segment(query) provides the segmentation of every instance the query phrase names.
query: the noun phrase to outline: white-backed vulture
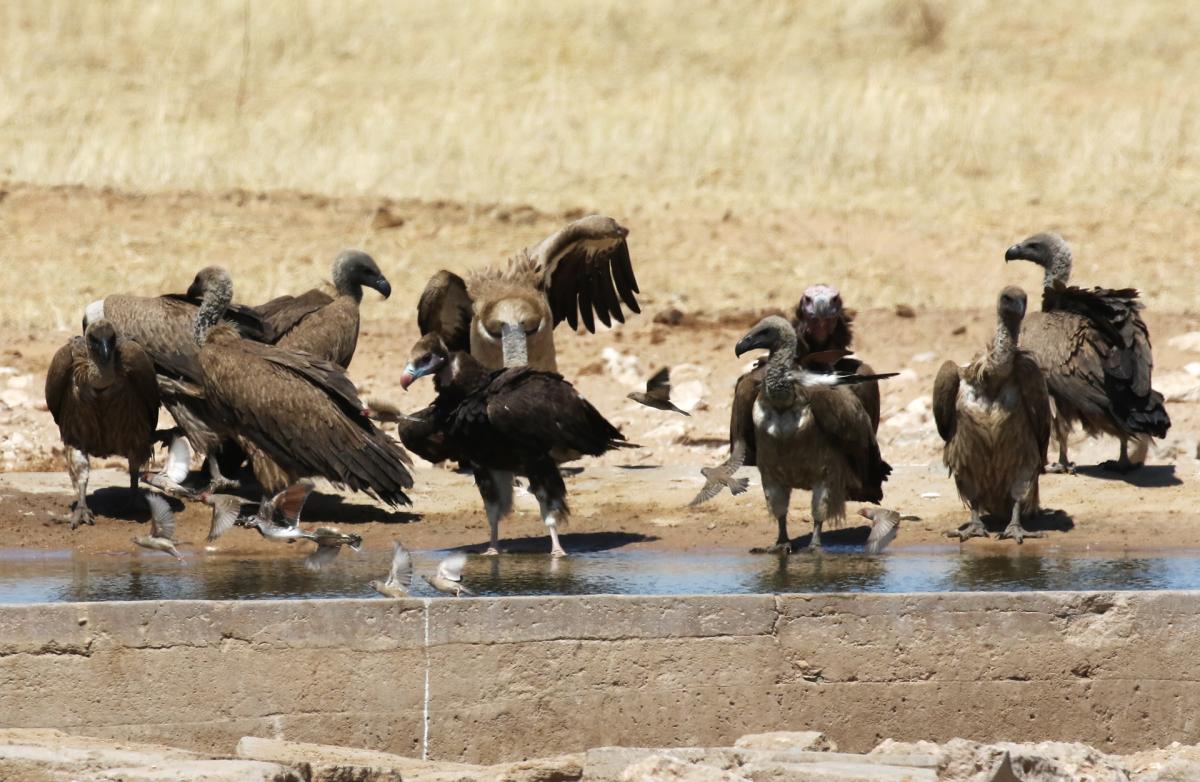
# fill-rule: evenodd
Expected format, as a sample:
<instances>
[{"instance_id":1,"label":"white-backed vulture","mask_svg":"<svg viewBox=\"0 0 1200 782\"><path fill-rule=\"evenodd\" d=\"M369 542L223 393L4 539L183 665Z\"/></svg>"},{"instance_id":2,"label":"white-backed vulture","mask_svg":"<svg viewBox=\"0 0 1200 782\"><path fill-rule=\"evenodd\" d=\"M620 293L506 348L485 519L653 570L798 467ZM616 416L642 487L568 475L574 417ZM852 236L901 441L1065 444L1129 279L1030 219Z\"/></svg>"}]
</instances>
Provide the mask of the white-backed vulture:
<instances>
[{"instance_id":1,"label":"white-backed vulture","mask_svg":"<svg viewBox=\"0 0 1200 782\"><path fill-rule=\"evenodd\" d=\"M1027 260L1044 268L1042 310L1025 318L1021 346L1034 354L1043 370L1055 408L1054 425L1060 455L1051 472L1074 472L1068 457L1067 439L1074 423L1078 420L1089 435L1107 434L1120 438L1119 459L1102 464L1105 468L1126 473L1143 465L1150 437L1165 437L1171 423L1161 394L1151 387L1153 361L1149 333L1141 314L1142 305L1135 289L1078 288L1068 285L1072 263L1071 249L1058 233L1039 233L1007 249L1005 261ZM1128 441L1134 440L1134 459L1129 458Z\"/></svg>"},{"instance_id":2,"label":"white-backed vulture","mask_svg":"<svg viewBox=\"0 0 1200 782\"><path fill-rule=\"evenodd\" d=\"M332 287L328 289L313 289L297 296L284 295L253 308L261 317L278 346L291 350L301 350L338 365L344 369L348 368L356 349L360 320L359 310L364 286L375 289L386 299L390 296L391 286L371 256L359 250L346 250L339 254L333 263L331 274Z\"/></svg>"},{"instance_id":3,"label":"white-backed vulture","mask_svg":"<svg viewBox=\"0 0 1200 782\"><path fill-rule=\"evenodd\" d=\"M488 510L490 533L489 552L499 553L498 522L512 510L512 474L526 475L550 535L552 555L564 556L556 528L568 517L565 485L557 465L588 455L597 456L615 448L632 447L621 433L559 375L525 366L491 371L472 356L462 351L452 352L433 334L425 354L411 356L408 381L432 374L438 394L430 410L419 416L437 436L435 455L471 465ZM413 431L401 424L401 439L419 455L431 455L426 441L413 442ZM505 483L493 479L493 475L510 475Z\"/></svg>"},{"instance_id":4,"label":"white-backed vulture","mask_svg":"<svg viewBox=\"0 0 1200 782\"><path fill-rule=\"evenodd\" d=\"M197 284L193 282L188 294L172 294L156 297L115 294L90 303L85 310L84 326L102 319L110 321L125 338L139 344L153 361L162 402L187 438L193 450L206 456L213 490L236 485L222 476L215 456L221 447L223 439L218 421L203 399L197 346L194 337L194 327L200 299L190 294ZM273 336L256 313L244 306L231 305L222 319L240 334L250 339L270 341Z\"/></svg>"},{"instance_id":5,"label":"white-backed vulture","mask_svg":"<svg viewBox=\"0 0 1200 782\"><path fill-rule=\"evenodd\" d=\"M1031 533L1023 528L1020 521L1038 512L1038 477L1044 470L1050 434L1049 396L1046 383L1034 355L1018 346L1027 303L1023 289L1009 286L1002 291L997 302L998 325L991 347L963 369L947 360L938 371L933 392L933 411L938 431L945 442L942 459L954 477L961 498L970 510L970 521L948 534L963 539L987 535L981 516L989 514L1009 518L1009 524L1000 536L1022 542L1025 537L1041 537L1043 533Z\"/></svg>"},{"instance_id":6,"label":"white-backed vulture","mask_svg":"<svg viewBox=\"0 0 1200 782\"><path fill-rule=\"evenodd\" d=\"M204 398L251 460L255 476L267 493L277 492L305 477L318 476L379 498L390 505L409 503L404 490L412 486L406 453L367 418L354 386L338 366L310 355L244 339L219 321L234 292L228 273L220 267L208 267L198 274L199 289L203 291L203 303L197 315L194 336L199 349Z\"/></svg>"},{"instance_id":7,"label":"white-backed vulture","mask_svg":"<svg viewBox=\"0 0 1200 782\"><path fill-rule=\"evenodd\" d=\"M160 400L153 363L139 345L123 337L109 320L99 320L87 326L83 335L74 337L56 352L48 369L45 386L46 403L59 429L66 451L67 466L76 495L70 518L72 530L82 523L94 524L94 517L85 502L90 469L89 457L121 456L128 460L131 493L136 498L139 468L151 458Z\"/></svg>"},{"instance_id":8,"label":"white-backed vulture","mask_svg":"<svg viewBox=\"0 0 1200 782\"><path fill-rule=\"evenodd\" d=\"M810 370L867 375L872 374L872 368L855 358L838 353L851 353L853 312L845 310L839 290L831 286L818 283L806 289L795 309L792 322L797 341L796 360L801 363L814 354L828 355L826 359L804 364ZM766 373L766 361L760 361L756 367L740 376L736 384L730 422L730 450L739 442L743 443L746 466L755 466L757 462L753 415L754 406ZM878 430L881 402L878 382L863 382L850 387L851 392L858 396L871 421L873 432Z\"/></svg>"},{"instance_id":9,"label":"white-backed vulture","mask_svg":"<svg viewBox=\"0 0 1200 782\"><path fill-rule=\"evenodd\" d=\"M573 330L581 323L594 334L596 319L610 327L613 319L624 323L623 304L635 313L640 312L635 295L639 292L626 241L628 231L610 218L594 214L572 222L534 246L522 250L504 266L478 270L466 279L444 269L431 277L418 303L418 324L422 335L437 333L451 351L468 351L489 369L527 365L543 371L558 371L552 330L564 319Z\"/></svg>"},{"instance_id":10,"label":"white-backed vulture","mask_svg":"<svg viewBox=\"0 0 1200 782\"><path fill-rule=\"evenodd\" d=\"M891 375L865 375L815 372L796 367L797 337L793 325L780 316L765 317L737 343L735 350L738 357L753 349L769 350L763 382L753 408L754 433L758 452L758 465L768 506L778 525L777 540L768 550L787 554L792 549L787 529L787 514L792 490L798 488L812 491L813 531L810 548L820 550L820 533L825 522L837 523L844 518L846 499L879 503L882 498L882 485L892 469L881 457L870 418L859 398L845 385L877 380Z\"/></svg>"}]
</instances>

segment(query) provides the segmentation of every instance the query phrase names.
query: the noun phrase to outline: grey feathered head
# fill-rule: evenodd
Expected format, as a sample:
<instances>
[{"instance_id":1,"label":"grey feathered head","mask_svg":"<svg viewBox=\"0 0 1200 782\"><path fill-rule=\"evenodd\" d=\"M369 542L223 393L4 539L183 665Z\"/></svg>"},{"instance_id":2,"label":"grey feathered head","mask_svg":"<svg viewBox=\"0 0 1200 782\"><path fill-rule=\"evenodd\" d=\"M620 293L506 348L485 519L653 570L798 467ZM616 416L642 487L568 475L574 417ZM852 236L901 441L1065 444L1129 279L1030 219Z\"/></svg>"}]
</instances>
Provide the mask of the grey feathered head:
<instances>
[{"instance_id":1,"label":"grey feathered head","mask_svg":"<svg viewBox=\"0 0 1200 782\"><path fill-rule=\"evenodd\" d=\"M1045 269L1047 282L1054 281L1066 282L1069 277L1072 263L1072 254L1067 242L1056 232L1040 232L1006 249L1005 261L1023 260L1035 263Z\"/></svg>"},{"instance_id":2,"label":"grey feathered head","mask_svg":"<svg viewBox=\"0 0 1200 782\"><path fill-rule=\"evenodd\" d=\"M361 297L361 286L369 287L376 290L386 299L391 295L391 287L389 281L384 277L374 259L364 251L349 249L340 253L334 261L331 273L333 282L339 293L348 293Z\"/></svg>"}]
</instances>

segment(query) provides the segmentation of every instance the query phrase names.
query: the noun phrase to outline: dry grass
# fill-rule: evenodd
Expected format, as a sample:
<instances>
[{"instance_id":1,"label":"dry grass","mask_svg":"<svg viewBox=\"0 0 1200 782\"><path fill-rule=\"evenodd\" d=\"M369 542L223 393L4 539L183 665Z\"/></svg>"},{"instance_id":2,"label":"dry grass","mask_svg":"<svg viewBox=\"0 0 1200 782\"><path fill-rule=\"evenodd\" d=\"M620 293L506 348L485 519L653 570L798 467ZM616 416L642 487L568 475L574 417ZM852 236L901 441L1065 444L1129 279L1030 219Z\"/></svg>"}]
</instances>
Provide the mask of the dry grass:
<instances>
[{"instance_id":1,"label":"dry grass","mask_svg":"<svg viewBox=\"0 0 1200 782\"><path fill-rule=\"evenodd\" d=\"M1200 120L1193 84L1200 69L1200 5L1169 0L1117 3L961 0L876 0L731 4L517 1L463 3L265 0L143 3L138 0L13 0L0 5L0 166L9 180L103 184L135 189L293 188L312 192L531 203L551 207L585 204L611 210L685 202L749 205L841 204L905 214L922 209L1001 208L1011 200L1099 208L1116 201L1196 205L1200 184L1195 156Z\"/></svg>"}]
</instances>

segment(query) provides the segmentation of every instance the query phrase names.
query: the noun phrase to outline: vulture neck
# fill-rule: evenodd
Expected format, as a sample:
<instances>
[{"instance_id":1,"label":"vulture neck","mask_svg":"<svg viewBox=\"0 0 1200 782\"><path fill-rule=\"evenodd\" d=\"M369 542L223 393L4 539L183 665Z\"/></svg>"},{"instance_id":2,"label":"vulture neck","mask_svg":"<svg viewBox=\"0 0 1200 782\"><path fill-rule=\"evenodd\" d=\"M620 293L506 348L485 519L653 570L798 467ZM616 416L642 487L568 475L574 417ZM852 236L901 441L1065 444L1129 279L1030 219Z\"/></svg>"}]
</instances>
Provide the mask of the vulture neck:
<instances>
[{"instance_id":1,"label":"vulture neck","mask_svg":"<svg viewBox=\"0 0 1200 782\"><path fill-rule=\"evenodd\" d=\"M1002 317L998 324L989 357L989 363L995 368L1010 367L1014 360L1019 339L1020 321Z\"/></svg>"},{"instance_id":2,"label":"vulture neck","mask_svg":"<svg viewBox=\"0 0 1200 782\"><path fill-rule=\"evenodd\" d=\"M110 356L109 361L102 361L89 353L87 365L88 384L97 389L105 389L112 385L116 378L115 367L115 356Z\"/></svg>"},{"instance_id":3,"label":"vulture neck","mask_svg":"<svg viewBox=\"0 0 1200 782\"><path fill-rule=\"evenodd\" d=\"M456 351L445 362L434 377L435 388L440 397L456 404L489 383L491 374L487 368L468 353Z\"/></svg>"},{"instance_id":4,"label":"vulture neck","mask_svg":"<svg viewBox=\"0 0 1200 782\"><path fill-rule=\"evenodd\" d=\"M792 329L781 330L781 338L779 346L772 351L768 359L766 374L763 385L766 401L774 407L783 408L791 406L796 398L796 386L791 376L794 369L797 345L796 335Z\"/></svg>"},{"instance_id":5,"label":"vulture neck","mask_svg":"<svg viewBox=\"0 0 1200 782\"><path fill-rule=\"evenodd\" d=\"M1064 245L1056 248L1045 270L1044 279L1044 288L1053 288L1056 283L1066 285L1069 281L1072 265L1072 255L1070 249Z\"/></svg>"},{"instance_id":6,"label":"vulture neck","mask_svg":"<svg viewBox=\"0 0 1200 782\"><path fill-rule=\"evenodd\" d=\"M362 297L362 286L351 278L349 270L344 266L340 265L334 268L332 279L335 290L339 296L348 296L361 303Z\"/></svg>"},{"instance_id":7,"label":"vulture neck","mask_svg":"<svg viewBox=\"0 0 1200 782\"><path fill-rule=\"evenodd\" d=\"M232 298L232 286L230 281L218 281L211 282L205 293L196 320L194 337L198 346L204 345L210 332L220 321Z\"/></svg>"},{"instance_id":8,"label":"vulture neck","mask_svg":"<svg viewBox=\"0 0 1200 782\"><path fill-rule=\"evenodd\" d=\"M516 324L504 323L501 328L502 332L501 345L503 353L503 364L505 368L519 367L528 364L528 338L522 325Z\"/></svg>"}]
</instances>

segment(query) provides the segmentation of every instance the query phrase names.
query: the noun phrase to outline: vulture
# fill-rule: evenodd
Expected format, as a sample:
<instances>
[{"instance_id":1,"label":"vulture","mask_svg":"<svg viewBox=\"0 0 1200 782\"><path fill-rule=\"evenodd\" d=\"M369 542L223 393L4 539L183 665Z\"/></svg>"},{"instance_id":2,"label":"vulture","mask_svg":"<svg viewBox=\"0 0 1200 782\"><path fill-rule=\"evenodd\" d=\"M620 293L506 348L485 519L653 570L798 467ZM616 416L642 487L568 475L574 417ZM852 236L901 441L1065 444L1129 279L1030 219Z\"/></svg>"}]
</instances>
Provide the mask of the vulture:
<instances>
[{"instance_id":1,"label":"vulture","mask_svg":"<svg viewBox=\"0 0 1200 782\"><path fill-rule=\"evenodd\" d=\"M1025 291L1009 286L1002 291L997 302L998 325L991 347L963 369L950 360L944 363L937 374L933 392L933 412L939 434L945 442L942 460L953 475L960 496L971 512L969 521L947 535L963 539L988 536L981 516L991 514L1009 518L1009 524L1000 536L1022 542L1025 537L1042 537L1042 533L1025 531L1020 521L1038 512L1038 480L1045 467L1051 425L1048 387L1035 356L1018 345L1027 303Z\"/></svg>"},{"instance_id":2,"label":"vulture","mask_svg":"<svg viewBox=\"0 0 1200 782\"><path fill-rule=\"evenodd\" d=\"M224 428L250 457L255 476L267 494L278 492L306 477L321 476L334 483L369 494L392 506L410 502L404 490L412 486L407 454L367 418L354 386L338 366L308 354L244 339L220 320L233 295L232 280L222 267L206 267L197 276L197 286L203 293L203 301L196 318L194 334L201 372L203 400L221 420Z\"/></svg>"},{"instance_id":3,"label":"vulture","mask_svg":"<svg viewBox=\"0 0 1200 782\"><path fill-rule=\"evenodd\" d=\"M89 456L119 456L127 459L130 478L130 490L136 498L140 466L151 459L160 398L153 362L140 345L127 339L108 320L97 320L87 326L82 336L75 336L56 352L48 369L45 386L46 404L57 425L66 450L67 467L76 495L70 518L71 529L76 529L81 523L94 524L94 517L85 502L90 469Z\"/></svg>"},{"instance_id":4,"label":"vulture","mask_svg":"<svg viewBox=\"0 0 1200 782\"><path fill-rule=\"evenodd\" d=\"M882 498L882 485L892 469L881 457L871 419L860 398L845 386L870 382L892 376L815 371L797 367L798 336L795 327L781 316L765 317L736 344L735 351L738 357L753 349L769 350L760 391L755 399L752 413L759 468L766 502L778 525L777 541L767 551L787 553L792 549L787 529L787 514L792 490L798 488L812 491L813 531L810 548L817 552L821 546L820 534L824 523L844 520L846 499L879 503Z\"/></svg>"},{"instance_id":5,"label":"vulture","mask_svg":"<svg viewBox=\"0 0 1200 782\"><path fill-rule=\"evenodd\" d=\"M605 326L624 321L623 305L637 314L640 310L635 296L639 292L626 241L628 230L609 217L594 215L576 220L510 259L507 266L479 270L466 279L443 269L430 279L418 302L418 325L422 336L436 332L450 351L469 352L488 369L526 365L547 372L558 371L552 330L564 319L573 330L580 324L594 334L597 318Z\"/></svg>"},{"instance_id":6,"label":"vulture","mask_svg":"<svg viewBox=\"0 0 1200 782\"><path fill-rule=\"evenodd\" d=\"M1054 427L1059 447L1059 461L1049 469L1053 472L1074 472L1068 457L1067 437L1077 420L1091 437L1103 433L1120 438L1119 459L1103 463L1104 468L1124 473L1142 467L1151 437L1165 437L1171 423L1161 394L1150 387L1153 363L1149 333L1141 314L1143 306L1135 289L1080 288L1068 285L1073 256L1065 240L1056 233L1038 233L1007 249L1005 261L1026 260L1044 268L1042 308L1025 319L1021 345L1035 356L1044 373L1055 410ZM1134 440L1134 459L1129 459L1129 441Z\"/></svg>"},{"instance_id":7,"label":"vulture","mask_svg":"<svg viewBox=\"0 0 1200 782\"><path fill-rule=\"evenodd\" d=\"M853 314L844 308L839 290L831 286L820 284L807 288L795 308L792 324L797 342L796 356L809 370L870 375L872 369L862 362L847 355L851 347ZM767 371L765 359L738 379L735 389L730 426L730 450L740 441L743 445L745 466L756 466L755 424L753 418L755 403ZM879 388L877 382L863 382L849 387L861 401L870 419L873 432L878 430L881 404Z\"/></svg>"},{"instance_id":8,"label":"vulture","mask_svg":"<svg viewBox=\"0 0 1200 782\"><path fill-rule=\"evenodd\" d=\"M85 310L84 327L103 319L112 323L123 337L141 346L153 362L162 402L185 435L193 450L206 456L213 489L218 490L237 485L224 477L215 458L225 438L218 418L209 407L200 391L201 375L198 359L198 347L194 339L194 326L199 307L197 282L193 282L188 293L149 297L115 294L90 303ZM269 341L272 336L257 313L244 306L231 305L223 315L223 320L241 335L254 340Z\"/></svg>"},{"instance_id":9,"label":"vulture","mask_svg":"<svg viewBox=\"0 0 1200 782\"><path fill-rule=\"evenodd\" d=\"M371 256L359 250L346 250L337 256L332 267L332 289L313 289L297 296L284 295L252 309L262 318L269 333L273 334L277 345L285 349L303 351L344 368L348 368L356 349L360 319L359 310L364 286L375 289L386 299L391 295L391 286Z\"/></svg>"},{"instance_id":10,"label":"vulture","mask_svg":"<svg viewBox=\"0 0 1200 782\"><path fill-rule=\"evenodd\" d=\"M560 375L524 366L491 371L469 353L449 350L439 337L417 343L426 348L422 354L413 354L401 382L405 387L424 375L433 375L437 396L432 406L413 417L418 424L401 423L400 434L406 446L426 458L449 459L471 466L486 506L490 532L489 554L497 554L499 521L511 511L514 473L527 477L550 535L552 555L565 556L556 527L568 517L565 486L557 465L588 455L597 456L616 448L634 446ZM506 480L496 480L497 475L508 476Z\"/></svg>"}]
</instances>

